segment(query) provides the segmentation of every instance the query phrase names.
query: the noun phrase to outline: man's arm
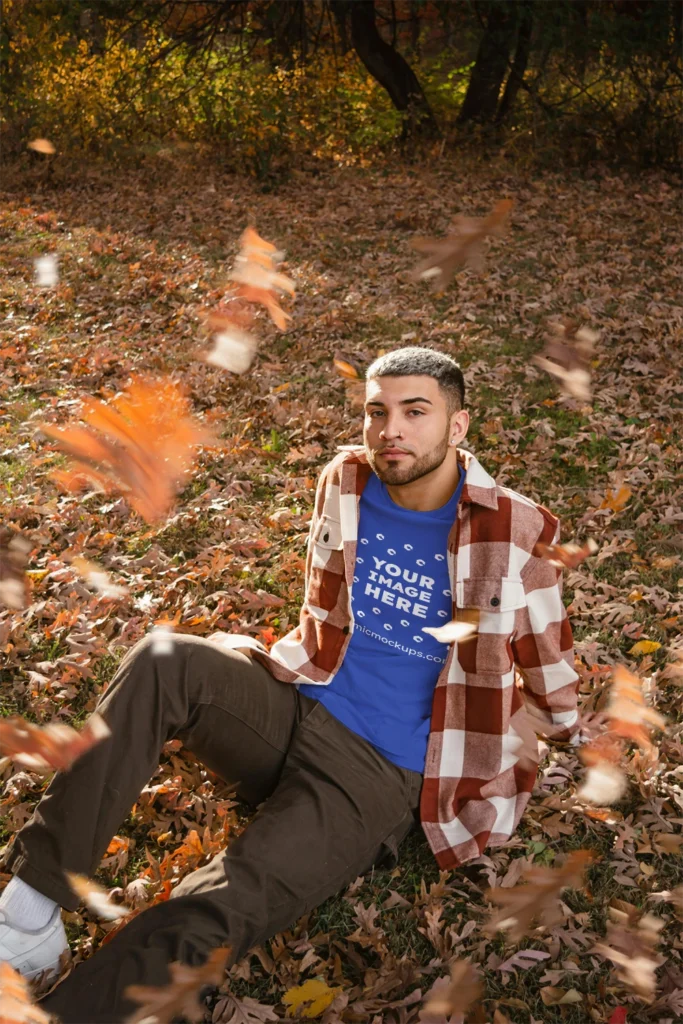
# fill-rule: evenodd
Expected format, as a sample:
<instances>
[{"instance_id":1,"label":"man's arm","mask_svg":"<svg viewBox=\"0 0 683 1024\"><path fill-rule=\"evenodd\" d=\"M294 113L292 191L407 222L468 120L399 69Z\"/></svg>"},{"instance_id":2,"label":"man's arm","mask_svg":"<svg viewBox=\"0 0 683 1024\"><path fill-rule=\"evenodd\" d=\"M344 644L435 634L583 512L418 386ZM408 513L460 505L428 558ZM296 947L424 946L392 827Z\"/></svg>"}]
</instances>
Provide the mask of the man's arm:
<instances>
[{"instance_id":1,"label":"man's arm","mask_svg":"<svg viewBox=\"0 0 683 1024\"><path fill-rule=\"evenodd\" d=\"M538 731L548 738L563 741L571 740L579 730L577 703L579 677L574 668L574 650L571 626L562 600L563 574L546 560L532 554L522 574L527 604L519 613L520 617L512 644L514 660L523 681L523 693L533 718L538 721ZM558 543L560 535L559 521L547 518L539 539L547 543ZM552 540L543 535L548 533L556 523Z\"/></svg>"}]
</instances>

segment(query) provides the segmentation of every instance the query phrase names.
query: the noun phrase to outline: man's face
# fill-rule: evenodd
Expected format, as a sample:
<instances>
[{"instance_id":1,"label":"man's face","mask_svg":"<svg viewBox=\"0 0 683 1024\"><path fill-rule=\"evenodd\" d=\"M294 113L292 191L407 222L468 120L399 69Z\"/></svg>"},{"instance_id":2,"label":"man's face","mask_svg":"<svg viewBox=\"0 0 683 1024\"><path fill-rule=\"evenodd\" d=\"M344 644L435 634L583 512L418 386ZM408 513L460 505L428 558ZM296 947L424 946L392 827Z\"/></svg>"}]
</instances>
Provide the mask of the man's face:
<instances>
[{"instance_id":1,"label":"man's face","mask_svg":"<svg viewBox=\"0 0 683 1024\"><path fill-rule=\"evenodd\" d=\"M450 449L449 442L454 433L445 398L436 380L430 376L417 375L396 377L387 376L371 379L367 382L363 437L369 464L380 480L389 485L401 485L410 483L437 469L444 461ZM455 435L458 441L465 435L456 429Z\"/></svg>"}]
</instances>

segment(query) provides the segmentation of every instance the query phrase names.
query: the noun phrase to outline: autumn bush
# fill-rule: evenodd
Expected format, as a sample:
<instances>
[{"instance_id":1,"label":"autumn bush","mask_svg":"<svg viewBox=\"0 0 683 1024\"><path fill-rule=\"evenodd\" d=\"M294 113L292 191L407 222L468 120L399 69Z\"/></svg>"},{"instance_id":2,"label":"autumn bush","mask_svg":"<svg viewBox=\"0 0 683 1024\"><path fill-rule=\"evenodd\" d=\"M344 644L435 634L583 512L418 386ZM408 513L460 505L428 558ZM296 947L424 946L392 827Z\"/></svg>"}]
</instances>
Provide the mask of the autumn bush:
<instances>
[{"instance_id":1,"label":"autumn bush","mask_svg":"<svg viewBox=\"0 0 683 1024\"><path fill-rule=\"evenodd\" d=\"M385 90L365 68L353 49L341 53L329 39L305 55L295 48L287 61L274 56L270 42L247 26L202 48L180 39L153 19L103 21L103 37L95 43L77 19L79 4L6 0L0 44L4 101L0 129L4 155L11 157L23 153L29 137L44 136L54 139L59 153L80 160L84 153L122 162L140 161L172 147L204 148L227 169L266 178L310 159L341 165L381 163L400 141L403 155L422 156L421 146L404 144L402 117ZM456 46L442 43L406 51L443 135L429 145L460 160L464 152L488 160L494 153L526 165L578 165L594 161L677 167L681 156L681 67L673 31L667 20L645 12L641 18L618 16L593 5L590 20L576 24L573 7L561 4L533 4L534 44L509 110L502 98L497 115L487 123L462 122L463 104L475 65L476 31L464 32Z\"/></svg>"}]
</instances>

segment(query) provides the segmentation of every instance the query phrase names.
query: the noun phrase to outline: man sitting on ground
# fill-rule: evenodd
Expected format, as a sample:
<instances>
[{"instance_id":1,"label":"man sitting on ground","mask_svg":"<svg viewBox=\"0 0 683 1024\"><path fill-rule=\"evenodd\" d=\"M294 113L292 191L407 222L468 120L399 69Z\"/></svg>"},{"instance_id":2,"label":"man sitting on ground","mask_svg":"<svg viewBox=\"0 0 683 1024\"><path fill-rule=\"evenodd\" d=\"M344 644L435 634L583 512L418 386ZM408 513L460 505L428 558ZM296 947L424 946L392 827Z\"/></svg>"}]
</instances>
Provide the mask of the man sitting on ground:
<instances>
[{"instance_id":1,"label":"man sitting on ground","mask_svg":"<svg viewBox=\"0 0 683 1024\"><path fill-rule=\"evenodd\" d=\"M408 346L379 357L367 372L363 445L345 448L321 471L311 523L300 625L267 651L258 641L230 633L206 639L177 634L171 654L157 654L148 637L127 653L98 706L112 733L67 771L56 774L30 821L17 834L7 862L14 875L0 899L0 957L29 977L56 967L67 946L60 910L78 906L64 873L94 874L113 834L156 769L163 744L175 737L259 810L244 832L208 864L185 877L166 901L137 916L41 1003L66 1024L119 1022L135 1009L123 993L129 984L165 985L170 961L200 964L215 947L230 945L232 963L379 863L396 862L398 845L418 818L441 868L456 867L511 838L535 784L536 766L518 759L525 703L547 737L569 741L578 729L572 635L561 597L560 573L533 552L537 544L558 541L559 522L547 509L495 482L471 454L459 446L469 430L462 373L453 358L429 349ZM463 642L446 644L429 631L454 619L478 623L476 634Z\"/></svg>"}]
</instances>

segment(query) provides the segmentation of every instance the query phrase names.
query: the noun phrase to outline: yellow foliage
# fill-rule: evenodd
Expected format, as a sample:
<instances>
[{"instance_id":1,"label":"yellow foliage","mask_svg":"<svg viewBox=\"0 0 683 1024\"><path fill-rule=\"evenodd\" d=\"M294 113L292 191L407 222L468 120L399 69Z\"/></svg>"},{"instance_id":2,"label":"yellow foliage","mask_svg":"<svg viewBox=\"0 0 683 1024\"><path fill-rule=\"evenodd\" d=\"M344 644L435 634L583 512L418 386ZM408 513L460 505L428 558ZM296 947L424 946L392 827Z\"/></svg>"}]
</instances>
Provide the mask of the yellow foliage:
<instances>
[{"instance_id":1,"label":"yellow foliage","mask_svg":"<svg viewBox=\"0 0 683 1024\"><path fill-rule=\"evenodd\" d=\"M341 987L330 988L322 979L312 979L307 981L302 985L291 988L287 991L282 1000L288 1008L288 1016L300 1012L301 1018L312 1019L319 1017L342 991Z\"/></svg>"},{"instance_id":2,"label":"yellow foliage","mask_svg":"<svg viewBox=\"0 0 683 1024\"><path fill-rule=\"evenodd\" d=\"M649 654L657 650L661 647L661 643L655 641L645 640L641 640L634 645L629 651L630 654L641 655Z\"/></svg>"}]
</instances>

